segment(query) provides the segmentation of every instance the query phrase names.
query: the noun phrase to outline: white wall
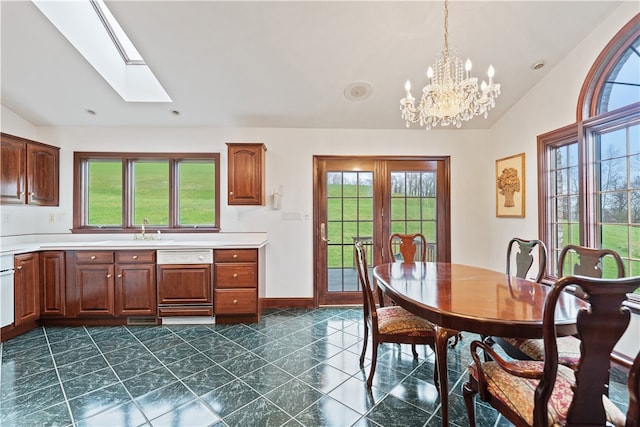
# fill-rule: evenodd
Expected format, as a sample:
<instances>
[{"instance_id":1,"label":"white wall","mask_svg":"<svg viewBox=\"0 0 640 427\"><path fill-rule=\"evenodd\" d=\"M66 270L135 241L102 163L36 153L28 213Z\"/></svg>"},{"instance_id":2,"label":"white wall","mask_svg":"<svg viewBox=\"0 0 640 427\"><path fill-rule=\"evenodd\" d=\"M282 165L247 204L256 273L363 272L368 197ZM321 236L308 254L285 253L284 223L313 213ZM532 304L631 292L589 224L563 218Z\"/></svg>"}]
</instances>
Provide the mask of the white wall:
<instances>
[{"instance_id":1,"label":"white wall","mask_svg":"<svg viewBox=\"0 0 640 427\"><path fill-rule=\"evenodd\" d=\"M72 226L72 167L74 151L204 151L221 153L221 193L226 195L227 181L227 159L226 142L263 142L267 145L266 182L267 194L282 186L282 210L274 210L268 205L263 207L247 206L227 206L225 197L221 204L221 226L223 232L267 231L269 242L267 253L267 297L313 297L312 217L313 211L313 155L451 155L452 213L452 261L486 266L487 215L494 200L484 196L491 193L487 181L477 178L494 172L488 155L488 131L427 131L406 130L392 131L281 129L131 128L38 128L37 140L60 147L60 206L53 213L62 221L49 225L46 215L37 226L47 228L46 232L65 232ZM302 220L282 220L284 211L300 212Z\"/></svg>"},{"instance_id":2,"label":"white wall","mask_svg":"<svg viewBox=\"0 0 640 427\"><path fill-rule=\"evenodd\" d=\"M553 68L544 78L511 108L490 130L490 158L497 159L524 152L526 159L526 218L495 218L495 211L489 215L489 247L506 248L508 241L514 236L525 238L538 238L538 224L537 136L576 122L577 103L580 90L589 70L605 46L620 29L639 12L637 2L625 2L609 16L604 18L601 24L568 55L559 64L546 64ZM492 254L487 267L499 270L504 269L504 253L497 251ZM495 172L489 177L495 180ZM534 72L529 69L522 72Z\"/></svg>"}]
</instances>

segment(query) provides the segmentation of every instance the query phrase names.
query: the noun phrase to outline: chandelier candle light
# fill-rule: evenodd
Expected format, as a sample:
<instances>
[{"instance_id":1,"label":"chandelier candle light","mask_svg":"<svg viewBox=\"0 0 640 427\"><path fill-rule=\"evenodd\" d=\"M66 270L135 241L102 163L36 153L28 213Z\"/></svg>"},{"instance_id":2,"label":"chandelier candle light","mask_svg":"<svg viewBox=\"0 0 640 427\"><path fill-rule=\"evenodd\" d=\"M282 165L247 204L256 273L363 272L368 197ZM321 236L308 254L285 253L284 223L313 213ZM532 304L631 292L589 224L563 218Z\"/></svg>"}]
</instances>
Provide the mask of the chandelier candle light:
<instances>
[{"instance_id":1,"label":"chandelier candle light","mask_svg":"<svg viewBox=\"0 0 640 427\"><path fill-rule=\"evenodd\" d=\"M486 118L488 113L495 105L495 100L500 94L500 84L493 83L494 70L491 65L488 70L488 84L483 80L478 91L478 79L469 75L473 65L468 58L463 67L462 62L449 48L448 33L448 0L445 0L444 31L444 50L436 57L435 64L427 69L428 84L422 90L423 94L418 107L414 105L415 99L410 92L411 84L408 79L405 85L406 97L400 100L400 108L407 127L412 123L418 123L428 130L437 125L445 126L454 125L459 129L463 122L469 120L478 115L482 115Z\"/></svg>"}]
</instances>

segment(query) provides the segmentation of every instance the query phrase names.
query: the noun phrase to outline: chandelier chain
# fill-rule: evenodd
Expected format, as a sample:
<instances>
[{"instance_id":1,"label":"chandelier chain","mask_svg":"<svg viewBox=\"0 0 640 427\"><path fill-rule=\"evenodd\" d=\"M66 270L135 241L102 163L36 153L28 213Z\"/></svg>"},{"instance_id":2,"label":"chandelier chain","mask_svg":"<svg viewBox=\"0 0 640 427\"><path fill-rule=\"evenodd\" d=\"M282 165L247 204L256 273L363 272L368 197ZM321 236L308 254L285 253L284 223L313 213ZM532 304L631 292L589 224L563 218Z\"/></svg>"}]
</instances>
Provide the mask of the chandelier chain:
<instances>
[{"instance_id":1,"label":"chandelier chain","mask_svg":"<svg viewBox=\"0 0 640 427\"><path fill-rule=\"evenodd\" d=\"M448 0L445 0L444 5L445 14L444 17L444 51L445 59L448 60L449 54L449 50L448 29Z\"/></svg>"}]
</instances>

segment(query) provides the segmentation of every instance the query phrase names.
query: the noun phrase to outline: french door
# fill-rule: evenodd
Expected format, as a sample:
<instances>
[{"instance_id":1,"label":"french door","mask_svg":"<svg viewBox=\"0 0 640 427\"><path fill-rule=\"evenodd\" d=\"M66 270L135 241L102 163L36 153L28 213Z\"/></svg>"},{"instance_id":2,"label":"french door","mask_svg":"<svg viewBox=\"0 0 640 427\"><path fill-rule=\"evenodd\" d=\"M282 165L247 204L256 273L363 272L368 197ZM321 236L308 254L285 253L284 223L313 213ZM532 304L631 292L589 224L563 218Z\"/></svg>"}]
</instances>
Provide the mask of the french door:
<instances>
[{"instance_id":1,"label":"french door","mask_svg":"<svg viewBox=\"0 0 640 427\"><path fill-rule=\"evenodd\" d=\"M390 262L387 248L388 238L392 233L424 233L432 254L432 261L450 262L450 222L449 157L354 157L314 156L314 283L315 295L318 305L362 304L362 296L355 266L354 243L361 240L366 250L367 260L370 267L383 262Z\"/></svg>"}]
</instances>

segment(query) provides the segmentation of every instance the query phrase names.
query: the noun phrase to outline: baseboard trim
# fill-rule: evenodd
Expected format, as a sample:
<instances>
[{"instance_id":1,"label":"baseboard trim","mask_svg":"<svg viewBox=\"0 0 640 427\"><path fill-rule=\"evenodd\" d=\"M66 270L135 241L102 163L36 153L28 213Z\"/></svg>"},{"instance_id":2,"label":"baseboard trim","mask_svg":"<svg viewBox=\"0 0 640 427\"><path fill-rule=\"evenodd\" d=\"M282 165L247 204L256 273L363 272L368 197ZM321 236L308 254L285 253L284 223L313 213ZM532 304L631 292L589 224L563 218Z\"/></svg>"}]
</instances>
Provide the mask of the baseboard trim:
<instances>
[{"instance_id":1,"label":"baseboard trim","mask_svg":"<svg viewBox=\"0 0 640 427\"><path fill-rule=\"evenodd\" d=\"M310 309L317 308L313 298L262 298L261 301L262 307L265 309L295 308L299 308Z\"/></svg>"}]
</instances>

